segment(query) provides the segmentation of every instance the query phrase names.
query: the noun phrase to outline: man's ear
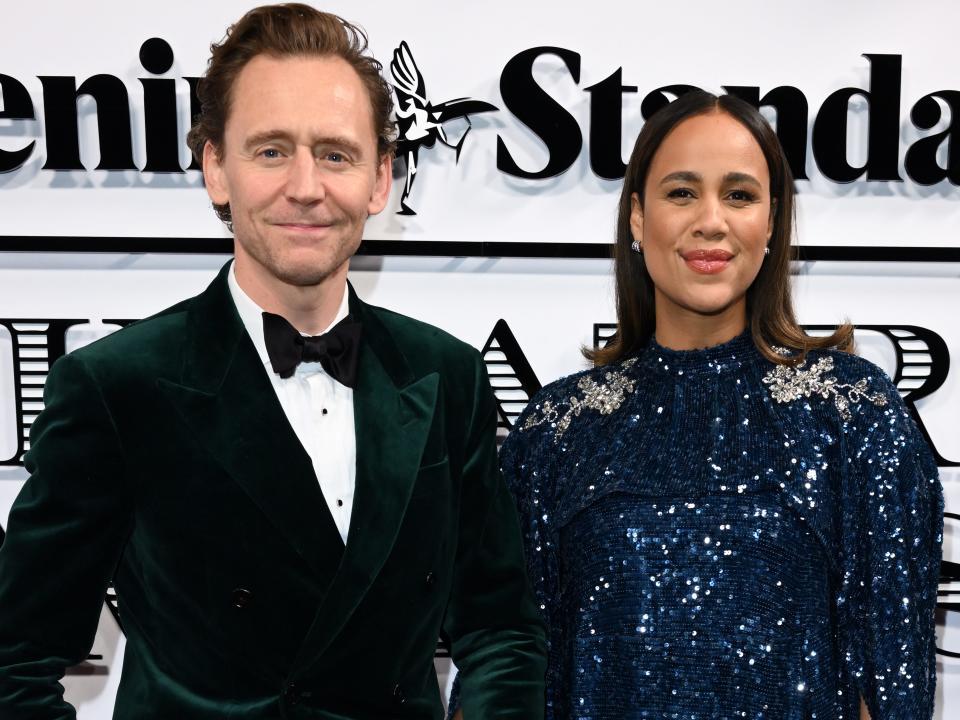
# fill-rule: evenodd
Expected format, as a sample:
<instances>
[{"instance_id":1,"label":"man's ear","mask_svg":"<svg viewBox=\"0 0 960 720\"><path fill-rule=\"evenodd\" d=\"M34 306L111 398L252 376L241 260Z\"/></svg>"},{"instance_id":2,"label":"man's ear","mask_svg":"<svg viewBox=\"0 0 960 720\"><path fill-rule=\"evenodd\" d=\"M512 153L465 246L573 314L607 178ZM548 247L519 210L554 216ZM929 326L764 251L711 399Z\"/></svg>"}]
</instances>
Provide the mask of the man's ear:
<instances>
[{"instance_id":1,"label":"man's ear","mask_svg":"<svg viewBox=\"0 0 960 720\"><path fill-rule=\"evenodd\" d=\"M630 225L631 233L634 239L642 249L643 241L643 212L638 193L635 192L631 194L631 202Z\"/></svg>"},{"instance_id":2,"label":"man's ear","mask_svg":"<svg viewBox=\"0 0 960 720\"><path fill-rule=\"evenodd\" d=\"M214 205L229 205L229 194L221 159L217 149L209 139L204 145L202 163L204 181L207 192Z\"/></svg>"},{"instance_id":3,"label":"man's ear","mask_svg":"<svg viewBox=\"0 0 960 720\"><path fill-rule=\"evenodd\" d=\"M374 215L380 213L386 206L392 186L392 155L388 153L381 156L376 172L376 177L375 182L368 207L368 215Z\"/></svg>"}]
</instances>

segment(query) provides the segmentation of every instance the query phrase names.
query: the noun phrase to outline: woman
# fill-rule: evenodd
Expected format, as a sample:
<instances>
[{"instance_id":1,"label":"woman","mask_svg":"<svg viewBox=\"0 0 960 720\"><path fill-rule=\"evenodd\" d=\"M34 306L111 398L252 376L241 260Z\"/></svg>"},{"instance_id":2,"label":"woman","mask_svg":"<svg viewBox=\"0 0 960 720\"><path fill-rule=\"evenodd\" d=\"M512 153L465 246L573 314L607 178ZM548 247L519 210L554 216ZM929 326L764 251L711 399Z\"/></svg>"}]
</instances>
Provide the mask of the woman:
<instances>
[{"instance_id":1,"label":"woman","mask_svg":"<svg viewBox=\"0 0 960 720\"><path fill-rule=\"evenodd\" d=\"M647 121L632 153L621 198L615 252L618 331L610 345L586 353L597 367L550 384L530 402L502 449L501 465L517 500L526 535L529 572L551 635L546 716L555 720L645 718L853 719L919 719L932 717L935 678L933 616L940 556L943 501L936 466L889 379L877 367L851 354L852 327L843 326L828 338L808 337L796 323L788 288L794 197L792 177L775 134L755 109L734 97L697 92L684 95Z\"/></svg>"}]
</instances>

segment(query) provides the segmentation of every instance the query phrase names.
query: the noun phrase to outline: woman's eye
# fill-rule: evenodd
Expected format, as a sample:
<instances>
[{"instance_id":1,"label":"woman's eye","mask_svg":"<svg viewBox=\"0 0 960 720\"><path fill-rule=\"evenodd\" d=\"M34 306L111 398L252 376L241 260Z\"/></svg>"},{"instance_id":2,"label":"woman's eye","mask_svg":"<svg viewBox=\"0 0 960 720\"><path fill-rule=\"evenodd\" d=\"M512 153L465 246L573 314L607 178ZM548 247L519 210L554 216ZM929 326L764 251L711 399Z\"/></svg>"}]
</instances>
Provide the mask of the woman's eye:
<instances>
[{"instance_id":1,"label":"woman's eye","mask_svg":"<svg viewBox=\"0 0 960 720\"><path fill-rule=\"evenodd\" d=\"M754 194L745 190L734 190L729 193L729 198L735 202L746 203L753 202L756 198Z\"/></svg>"},{"instance_id":2,"label":"woman's eye","mask_svg":"<svg viewBox=\"0 0 960 720\"><path fill-rule=\"evenodd\" d=\"M690 189L686 188L676 188L670 191L669 191L667 196L670 198L685 199L689 199L694 197L693 193Z\"/></svg>"}]
</instances>

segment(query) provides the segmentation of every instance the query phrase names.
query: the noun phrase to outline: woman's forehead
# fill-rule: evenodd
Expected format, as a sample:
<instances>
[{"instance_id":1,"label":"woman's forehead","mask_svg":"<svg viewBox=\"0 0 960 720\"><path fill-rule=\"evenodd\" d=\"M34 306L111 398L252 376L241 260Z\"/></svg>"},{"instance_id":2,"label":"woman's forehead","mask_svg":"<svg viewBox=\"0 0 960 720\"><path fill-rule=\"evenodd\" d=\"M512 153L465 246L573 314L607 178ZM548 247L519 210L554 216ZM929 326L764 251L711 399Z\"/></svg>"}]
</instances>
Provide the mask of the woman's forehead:
<instances>
[{"instance_id":1,"label":"woman's forehead","mask_svg":"<svg viewBox=\"0 0 960 720\"><path fill-rule=\"evenodd\" d=\"M767 164L761 147L749 129L728 113L721 111L714 111L687 118L676 125L665 137L652 158L648 179L658 182L662 175L678 172L689 172L705 176L723 176L739 172L769 179Z\"/></svg>"}]
</instances>

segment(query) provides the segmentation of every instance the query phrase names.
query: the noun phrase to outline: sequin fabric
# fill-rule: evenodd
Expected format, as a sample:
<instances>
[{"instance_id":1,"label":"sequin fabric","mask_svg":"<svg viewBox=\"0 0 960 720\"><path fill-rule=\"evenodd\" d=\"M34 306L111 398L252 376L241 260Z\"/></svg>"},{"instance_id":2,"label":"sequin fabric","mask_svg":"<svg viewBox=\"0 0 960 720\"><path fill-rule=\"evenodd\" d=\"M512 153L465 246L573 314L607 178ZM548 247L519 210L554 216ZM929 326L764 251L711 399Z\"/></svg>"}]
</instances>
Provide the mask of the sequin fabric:
<instances>
[{"instance_id":1,"label":"sequin fabric","mask_svg":"<svg viewBox=\"0 0 960 720\"><path fill-rule=\"evenodd\" d=\"M585 411L594 411L607 415L619 409L628 395L634 391L635 381L625 372L635 363L636 359L627 359L616 368L605 373L600 383L590 375L582 375L577 382L577 393L556 402L550 399L543 400L539 414L529 414L521 429L528 430L548 422L554 430L554 440L558 441L566 431L573 419Z\"/></svg>"},{"instance_id":2,"label":"sequin fabric","mask_svg":"<svg viewBox=\"0 0 960 720\"><path fill-rule=\"evenodd\" d=\"M942 493L933 459L889 378L867 361L841 352L813 352L797 366L771 364L746 335L703 351L675 352L652 343L632 361L586 371L549 385L531 401L503 446L500 464L517 501L525 538L529 574L551 635L546 716L552 720L707 719L857 720L861 695L876 720L923 720L932 717L935 679L933 620L942 530ZM585 397L617 384L614 402L590 403Z\"/></svg>"},{"instance_id":3,"label":"sequin fabric","mask_svg":"<svg viewBox=\"0 0 960 720\"><path fill-rule=\"evenodd\" d=\"M836 377L824 375L834 369L833 357L827 356L819 359L808 368L806 363L801 363L797 366L777 365L763 377L763 382L769 385L772 397L779 402L786 403L816 394L824 398L832 398L839 414L845 420L852 419L850 405L866 400L880 406L887 404L884 394L869 392L867 378L860 378L855 384L839 383Z\"/></svg>"}]
</instances>

